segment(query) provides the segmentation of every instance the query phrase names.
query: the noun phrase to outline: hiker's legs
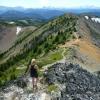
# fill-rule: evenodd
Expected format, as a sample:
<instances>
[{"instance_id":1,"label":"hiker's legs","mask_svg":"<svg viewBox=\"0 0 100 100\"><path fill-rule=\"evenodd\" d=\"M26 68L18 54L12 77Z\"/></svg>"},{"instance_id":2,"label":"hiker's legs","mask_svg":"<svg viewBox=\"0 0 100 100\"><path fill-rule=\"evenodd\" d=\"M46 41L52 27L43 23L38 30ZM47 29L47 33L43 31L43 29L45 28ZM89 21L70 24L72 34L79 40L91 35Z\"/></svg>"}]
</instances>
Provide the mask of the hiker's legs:
<instances>
[{"instance_id":1,"label":"hiker's legs","mask_svg":"<svg viewBox=\"0 0 100 100\"><path fill-rule=\"evenodd\" d=\"M38 78L34 78L36 79L36 83L35 84L37 90L38 88L37 84L38 82Z\"/></svg>"},{"instance_id":2,"label":"hiker's legs","mask_svg":"<svg viewBox=\"0 0 100 100\"><path fill-rule=\"evenodd\" d=\"M36 88L37 88L37 86L38 78L33 77L32 80L33 85L33 89Z\"/></svg>"},{"instance_id":3,"label":"hiker's legs","mask_svg":"<svg viewBox=\"0 0 100 100\"><path fill-rule=\"evenodd\" d=\"M32 77L32 82L33 88L34 90L34 77Z\"/></svg>"}]
</instances>

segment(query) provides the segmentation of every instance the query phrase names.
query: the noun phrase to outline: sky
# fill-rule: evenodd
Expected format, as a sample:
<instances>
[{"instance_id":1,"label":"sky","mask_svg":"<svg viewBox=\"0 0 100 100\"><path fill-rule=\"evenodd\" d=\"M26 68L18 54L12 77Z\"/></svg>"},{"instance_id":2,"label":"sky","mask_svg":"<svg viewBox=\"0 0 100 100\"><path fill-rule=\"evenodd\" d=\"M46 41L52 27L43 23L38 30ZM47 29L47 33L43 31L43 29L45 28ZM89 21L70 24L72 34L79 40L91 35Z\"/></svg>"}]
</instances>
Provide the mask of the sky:
<instances>
[{"instance_id":1,"label":"sky","mask_svg":"<svg viewBox=\"0 0 100 100\"><path fill-rule=\"evenodd\" d=\"M99 7L100 9L100 0L0 0L0 6L4 6L13 7L19 6L27 8L37 8L48 7L63 8L71 8L86 7Z\"/></svg>"}]
</instances>

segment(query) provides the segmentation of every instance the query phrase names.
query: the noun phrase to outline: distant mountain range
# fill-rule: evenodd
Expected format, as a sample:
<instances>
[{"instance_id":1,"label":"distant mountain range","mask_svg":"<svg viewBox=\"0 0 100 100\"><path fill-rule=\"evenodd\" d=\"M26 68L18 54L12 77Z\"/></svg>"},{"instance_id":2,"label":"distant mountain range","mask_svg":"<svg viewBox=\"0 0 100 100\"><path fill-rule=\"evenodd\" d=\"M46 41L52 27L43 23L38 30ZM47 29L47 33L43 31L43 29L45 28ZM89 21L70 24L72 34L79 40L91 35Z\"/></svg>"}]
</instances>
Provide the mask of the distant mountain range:
<instances>
[{"instance_id":1,"label":"distant mountain range","mask_svg":"<svg viewBox=\"0 0 100 100\"><path fill-rule=\"evenodd\" d=\"M28 9L19 7L13 7L15 8L9 7L0 7L0 19L5 20L12 20L23 19L27 18L25 19L42 19L42 20L46 19L46 20L60 15L64 14L64 11L53 9L43 9L45 8L41 9L30 9L32 8Z\"/></svg>"},{"instance_id":2,"label":"distant mountain range","mask_svg":"<svg viewBox=\"0 0 100 100\"><path fill-rule=\"evenodd\" d=\"M0 19L3 20L12 20L23 19L27 18L25 19L33 19L37 20L39 19L43 20L47 20L63 14L66 13L67 13L83 14L84 13L88 14L92 15L91 14L96 16L100 16L100 8L77 8L73 9L75 8L70 9L66 9L52 8L43 8L39 9L41 8L37 9L30 8L16 7L8 7L0 6Z\"/></svg>"}]
</instances>

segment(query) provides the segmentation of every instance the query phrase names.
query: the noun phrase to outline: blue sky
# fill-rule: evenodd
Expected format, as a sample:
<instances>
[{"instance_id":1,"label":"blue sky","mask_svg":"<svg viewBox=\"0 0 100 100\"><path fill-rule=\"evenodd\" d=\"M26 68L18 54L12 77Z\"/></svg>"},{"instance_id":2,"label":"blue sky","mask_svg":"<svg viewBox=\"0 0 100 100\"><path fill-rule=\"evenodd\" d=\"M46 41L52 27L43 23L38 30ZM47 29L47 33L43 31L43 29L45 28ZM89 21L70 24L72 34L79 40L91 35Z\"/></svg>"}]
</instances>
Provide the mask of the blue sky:
<instances>
[{"instance_id":1,"label":"blue sky","mask_svg":"<svg viewBox=\"0 0 100 100\"><path fill-rule=\"evenodd\" d=\"M0 6L7 6L11 7L20 6L27 8L34 8L49 7L64 8L68 8L83 7L100 7L100 0L0 0Z\"/></svg>"}]
</instances>

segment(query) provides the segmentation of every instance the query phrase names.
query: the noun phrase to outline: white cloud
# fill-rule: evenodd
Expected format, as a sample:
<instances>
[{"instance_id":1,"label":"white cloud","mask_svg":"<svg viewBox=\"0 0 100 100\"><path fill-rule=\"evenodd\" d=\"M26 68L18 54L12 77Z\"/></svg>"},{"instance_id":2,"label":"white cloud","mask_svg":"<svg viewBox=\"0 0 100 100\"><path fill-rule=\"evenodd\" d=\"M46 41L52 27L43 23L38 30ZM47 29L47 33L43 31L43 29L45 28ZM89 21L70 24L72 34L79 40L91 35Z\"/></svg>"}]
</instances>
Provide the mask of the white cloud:
<instances>
[{"instance_id":1,"label":"white cloud","mask_svg":"<svg viewBox=\"0 0 100 100\"><path fill-rule=\"evenodd\" d=\"M77 7L87 7L91 8L91 6L94 7L100 7L100 2L99 4L100 0L0 0L0 5L3 6L18 6L29 7L30 8L31 7L36 8L40 8L45 6L46 7L58 7L67 8L70 7L68 8L72 7L70 8Z\"/></svg>"},{"instance_id":2,"label":"white cloud","mask_svg":"<svg viewBox=\"0 0 100 100\"><path fill-rule=\"evenodd\" d=\"M40 0L40 3L42 7L44 6L48 6L49 4L49 0Z\"/></svg>"}]
</instances>

